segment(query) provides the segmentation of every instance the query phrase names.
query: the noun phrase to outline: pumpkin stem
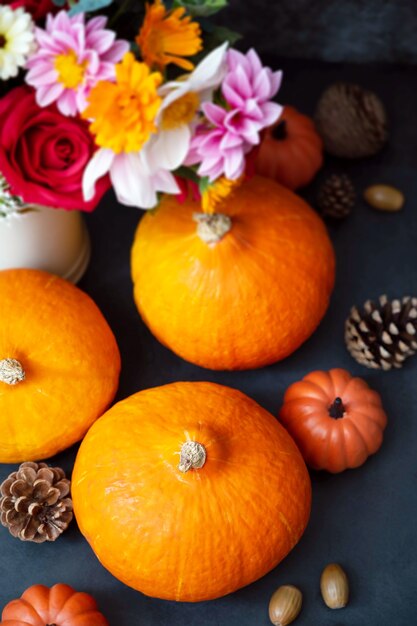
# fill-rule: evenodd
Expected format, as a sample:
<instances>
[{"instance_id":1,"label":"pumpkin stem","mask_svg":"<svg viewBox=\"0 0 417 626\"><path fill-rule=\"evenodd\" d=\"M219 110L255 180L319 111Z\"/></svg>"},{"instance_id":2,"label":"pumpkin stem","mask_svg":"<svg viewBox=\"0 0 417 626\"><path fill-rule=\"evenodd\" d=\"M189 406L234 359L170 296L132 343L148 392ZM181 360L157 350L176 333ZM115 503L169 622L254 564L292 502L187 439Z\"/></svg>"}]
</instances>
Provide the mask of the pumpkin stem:
<instances>
[{"instance_id":1,"label":"pumpkin stem","mask_svg":"<svg viewBox=\"0 0 417 626\"><path fill-rule=\"evenodd\" d=\"M274 140L280 141L286 139L288 134L287 129L287 124L286 120L283 120L277 124L272 130L271 135Z\"/></svg>"},{"instance_id":2,"label":"pumpkin stem","mask_svg":"<svg viewBox=\"0 0 417 626\"><path fill-rule=\"evenodd\" d=\"M21 364L17 359L7 358L0 360L0 381L9 385L15 385L24 380L25 378L25 372Z\"/></svg>"},{"instance_id":3,"label":"pumpkin stem","mask_svg":"<svg viewBox=\"0 0 417 626\"><path fill-rule=\"evenodd\" d=\"M329 413L330 417L337 419L341 418L344 416L345 410L342 400L340 397L336 397L332 405L330 405L329 409Z\"/></svg>"},{"instance_id":4,"label":"pumpkin stem","mask_svg":"<svg viewBox=\"0 0 417 626\"><path fill-rule=\"evenodd\" d=\"M208 244L216 244L231 230L232 224L231 218L229 216L222 214L216 214L194 213L193 218L197 223L197 233L202 241Z\"/></svg>"},{"instance_id":5,"label":"pumpkin stem","mask_svg":"<svg viewBox=\"0 0 417 626\"><path fill-rule=\"evenodd\" d=\"M203 467L206 461L207 456L205 447L200 443L193 441L187 441L182 445L180 453L180 462L178 468L181 472L185 473L191 469L199 469Z\"/></svg>"}]
</instances>

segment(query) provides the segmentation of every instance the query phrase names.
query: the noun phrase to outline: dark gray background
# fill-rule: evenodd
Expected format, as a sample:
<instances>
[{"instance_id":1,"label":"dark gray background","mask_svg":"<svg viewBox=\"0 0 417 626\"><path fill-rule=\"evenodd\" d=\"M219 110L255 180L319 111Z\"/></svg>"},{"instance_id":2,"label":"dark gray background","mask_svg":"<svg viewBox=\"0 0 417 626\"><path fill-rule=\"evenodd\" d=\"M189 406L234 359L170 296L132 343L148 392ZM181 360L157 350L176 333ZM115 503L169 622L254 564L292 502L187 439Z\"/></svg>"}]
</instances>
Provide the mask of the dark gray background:
<instances>
[{"instance_id":1,"label":"dark gray background","mask_svg":"<svg viewBox=\"0 0 417 626\"><path fill-rule=\"evenodd\" d=\"M217 21L242 33L245 37L245 45L252 45L262 52L293 58L310 58L331 61L346 61L359 62L380 61L404 63L417 63L417 0L229 0L229 8L215 17Z\"/></svg>"},{"instance_id":2,"label":"dark gray background","mask_svg":"<svg viewBox=\"0 0 417 626\"><path fill-rule=\"evenodd\" d=\"M94 595L113 626L268 626L267 607L271 593L282 583L297 584L304 593L304 608L296 626L412 626L417 623L416 593L417 583L417 428L416 391L417 357L408 361L402 370L385 373L367 370L351 359L343 344L343 324L351 305L387 292L391 297L417 293L417 206L417 129L415 123L417 104L414 70L310 63L284 62L285 80L279 101L291 103L310 114L322 89L337 78L352 79L377 90L387 106L391 123L390 145L376 158L350 164L329 160L324 171L349 171L360 193L366 185L377 182L396 184L408 197L403 213L389 215L373 211L359 199L353 215L344 223L329 228L337 253L337 284L327 316L314 336L296 353L284 361L263 370L231 373L206 371L182 361L155 340L142 323L133 304L129 268L129 250L140 213L133 209L117 206L111 194L88 220L93 246L92 262L81 285L96 300L115 332L122 354L123 366L118 399L145 388L180 380L211 380L241 389L276 415L287 386L312 370L344 367L365 378L381 395L390 420L382 449L361 468L335 476L324 473L313 473L313 506L310 524L301 542L279 567L256 583L225 598L201 604L178 604L150 599L122 585L101 567L74 524L56 543L39 545L19 542L0 526L0 607L23 592L30 584L65 582ZM319 577L323 566L332 561L343 563L351 581L351 602L345 610L332 612L323 605L319 593ZM76 447L50 461L64 467L70 475L76 452ZM17 466L1 465L1 480ZM313 199L313 187L306 194Z\"/></svg>"}]
</instances>

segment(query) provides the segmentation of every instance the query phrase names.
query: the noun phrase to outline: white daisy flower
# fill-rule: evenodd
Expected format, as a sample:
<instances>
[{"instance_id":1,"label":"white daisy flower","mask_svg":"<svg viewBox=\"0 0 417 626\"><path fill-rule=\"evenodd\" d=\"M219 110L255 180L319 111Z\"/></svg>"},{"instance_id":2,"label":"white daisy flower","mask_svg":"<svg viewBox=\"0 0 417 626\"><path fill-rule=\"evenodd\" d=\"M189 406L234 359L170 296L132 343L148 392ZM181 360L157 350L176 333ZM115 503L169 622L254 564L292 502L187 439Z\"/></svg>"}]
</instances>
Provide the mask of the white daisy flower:
<instances>
[{"instance_id":1,"label":"white daisy flower","mask_svg":"<svg viewBox=\"0 0 417 626\"><path fill-rule=\"evenodd\" d=\"M211 102L213 93L221 84L227 71L226 58L228 43L226 42L206 56L192 73L176 81L166 83L158 90L163 99L161 107L156 118L156 124L159 130L149 141L144 148L146 160L150 168L155 168L163 162L166 169L173 170L183 163L188 153L194 128L198 120L198 115L204 102Z\"/></svg>"},{"instance_id":2,"label":"white daisy flower","mask_svg":"<svg viewBox=\"0 0 417 626\"><path fill-rule=\"evenodd\" d=\"M14 10L7 6L0 6L0 79L5 80L17 76L20 67L24 66L28 57L35 49L34 23L29 13L27 13L21 8Z\"/></svg>"}]
</instances>

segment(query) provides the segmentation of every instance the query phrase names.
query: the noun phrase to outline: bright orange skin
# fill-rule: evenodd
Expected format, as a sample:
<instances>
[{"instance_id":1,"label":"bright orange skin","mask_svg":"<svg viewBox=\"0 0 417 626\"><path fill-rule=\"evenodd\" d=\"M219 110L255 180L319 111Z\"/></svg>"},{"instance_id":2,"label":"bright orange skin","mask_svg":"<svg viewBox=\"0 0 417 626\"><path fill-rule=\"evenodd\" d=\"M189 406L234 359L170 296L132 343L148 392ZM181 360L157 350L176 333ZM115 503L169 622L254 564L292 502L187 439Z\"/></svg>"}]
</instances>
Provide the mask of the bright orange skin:
<instances>
[{"instance_id":1,"label":"bright orange skin","mask_svg":"<svg viewBox=\"0 0 417 626\"><path fill-rule=\"evenodd\" d=\"M257 155L256 170L259 174L272 178L287 187L294 190L304 186L311 182L323 164L323 143L315 128L313 121L307 116L300 113L291 106L286 106L278 121L265 132ZM286 124L285 129L286 136L282 139L276 139L273 135L274 129L282 123L284 120Z\"/></svg>"},{"instance_id":2,"label":"bright orange skin","mask_svg":"<svg viewBox=\"0 0 417 626\"><path fill-rule=\"evenodd\" d=\"M0 359L13 358L20 361L26 373L26 379L13 386L0 382L0 463L14 463L47 458L70 446L83 437L90 426L106 409L116 393L120 368L120 355L112 332L95 303L83 292L66 281L45 272L24 269L20 270L5 270L0 272Z\"/></svg>"},{"instance_id":3,"label":"bright orange skin","mask_svg":"<svg viewBox=\"0 0 417 626\"><path fill-rule=\"evenodd\" d=\"M378 393L370 389L365 381L359 378L354 378L344 369L333 369L328 372L318 371L309 374L300 381L293 384L287 389L279 418L296 442L307 464L316 469L323 469L335 473L362 465L370 455L375 453L381 446L387 419ZM343 418L335 419L329 415L329 408L338 396L342 399L344 410Z\"/></svg>"},{"instance_id":4,"label":"bright orange skin","mask_svg":"<svg viewBox=\"0 0 417 626\"><path fill-rule=\"evenodd\" d=\"M193 213L201 210L198 204L190 200L180 205L174 197L165 197L156 211L146 213L139 225L132 251L132 272L135 302L145 322L160 341L186 360L211 369L246 369L260 367L282 359L299 347L316 329L327 308L334 281L335 266L333 249L322 221L304 201L287 189L268 179L257 177L236 190L229 203L221 208L221 212L232 218L232 229L216 244L205 244L197 234Z\"/></svg>"},{"instance_id":5,"label":"bright orange skin","mask_svg":"<svg viewBox=\"0 0 417 626\"><path fill-rule=\"evenodd\" d=\"M279 563L300 539L308 520L311 500L311 487L308 473L300 453L292 440L274 417L241 392L217 384L180 382L140 392L117 404L93 425L80 447L72 479L72 493L77 522L102 564L124 583L148 595L165 599L194 602L220 597L252 582L265 574ZM189 439L200 442L207 450L206 464L201 468L182 473L178 469L180 446Z\"/></svg>"},{"instance_id":6,"label":"bright orange skin","mask_svg":"<svg viewBox=\"0 0 417 626\"><path fill-rule=\"evenodd\" d=\"M35 585L26 590L19 599L13 600L3 609L1 626L47 626L51 624L58 626L108 626L108 622L102 614L98 612L95 600L88 594L74 591L71 587L65 584L57 584L50 588L40 585Z\"/></svg>"}]
</instances>

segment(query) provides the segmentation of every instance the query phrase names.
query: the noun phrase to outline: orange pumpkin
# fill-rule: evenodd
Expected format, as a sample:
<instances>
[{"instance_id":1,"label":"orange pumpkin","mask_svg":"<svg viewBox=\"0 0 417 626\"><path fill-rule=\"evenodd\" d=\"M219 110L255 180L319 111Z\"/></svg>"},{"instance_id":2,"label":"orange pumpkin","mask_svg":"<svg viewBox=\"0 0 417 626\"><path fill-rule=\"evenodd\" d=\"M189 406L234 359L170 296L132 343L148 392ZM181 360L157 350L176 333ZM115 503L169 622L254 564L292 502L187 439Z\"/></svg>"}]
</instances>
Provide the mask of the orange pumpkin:
<instances>
[{"instance_id":1,"label":"orange pumpkin","mask_svg":"<svg viewBox=\"0 0 417 626\"><path fill-rule=\"evenodd\" d=\"M323 142L316 130L313 121L290 106L286 106L278 121L271 127L265 131L256 159L256 171L260 174L274 179L278 182L291 189L297 189L310 183L322 166L323 162Z\"/></svg>"},{"instance_id":2,"label":"orange pumpkin","mask_svg":"<svg viewBox=\"0 0 417 626\"><path fill-rule=\"evenodd\" d=\"M366 382L359 378L354 378L344 369L333 369L327 372L317 371L309 374L300 381L293 384L286 390L283 406L279 415L281 421L295 440L307 464L316 469L324 469L334 473L362 465L370 455L375 453L381 446L387 419L378 393L370 389Z\"/></svg>"},{"instance_id":3,"label":"orange pumpkin","mask_svg":"<svg viewBox=\"0 0 417 626\"><path fill-rule=\"evenodd\" d=\"M311 488L308 472L296 445L273 416L239 391L211 383L187 383L181 382L140 392L117 404L93 425L80 447L72 479L72 491L75 514L80 528L103 565L124 583L148 595L171 600L196 601L212 599L229 593L261 577L278 564L299 540L307 523L310 510Z\"/></svg>"},{"instance_id":4,"label":"orange pumpkin","mask_svg":"<svg viewBox=\"0 0 417 626\"><path fill-rule=\"evenodd\" d=\"M57 584L50 588L40 585L35 585L26 590L21 597L10 602L3 610L1 626L108 626L108 622L105 618L97 609L97 605L94 599L88 594L74 591L71 587L65 584Z\"/></svg>"},{"instance_id":5,"label":"orange pumpkin","mask_svg":"<svg viewBox=\"0 0 417 626\"><path fill-rule=\"evenodd\" d=\"M80 440L96 418L103 413L113 398L117 389L120 366L120 355L112 331L91 298L73 285L53 275L35 270L18 269L0 271L0 463L13 463L48 458Z\"/></svg>"},{"instance_id":6,"label":"orange pumpkin","mask_svg":"<svg viewBox=\"0 0 417 626\"><path fill-rule=\"evenodd\" d=\"M135 301L144 321L159 340L185 359L202 366L214 369L240 369L260 367L284 358L301 345L315 330L327 308L334 281L334 252L323 223L314 211L300 198L287 189L266 178L255 177L235 191L227 204L222 205L220 213L212 215L198 213L201 207L190 199L180 205L173 196L164 198L156 211L146 213L138 227L132 252L132 271Z\"/></svg>"}]
</instances>

